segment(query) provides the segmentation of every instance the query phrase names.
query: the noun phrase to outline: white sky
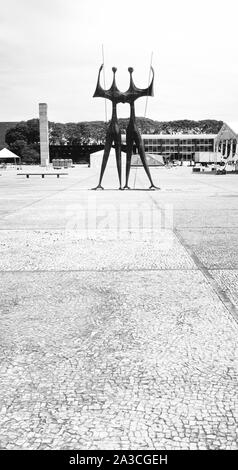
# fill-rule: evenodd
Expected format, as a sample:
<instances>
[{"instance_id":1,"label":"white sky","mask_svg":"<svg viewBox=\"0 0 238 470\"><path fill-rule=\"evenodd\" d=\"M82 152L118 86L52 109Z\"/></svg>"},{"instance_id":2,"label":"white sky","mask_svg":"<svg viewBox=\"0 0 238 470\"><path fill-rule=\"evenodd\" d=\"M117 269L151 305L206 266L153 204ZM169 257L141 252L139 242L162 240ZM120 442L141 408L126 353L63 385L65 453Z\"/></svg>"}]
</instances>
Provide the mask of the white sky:
<instances>
[{"instance_id":1,"label":"white sky","mask_svg":"<svg viewBox=\"0 0 238 470\"><path fill-rule=\"evenodd\" d=\"M158 120L191 119L203 119L212 118L227 121L238 121L238 0L145 0L0 0L0 121L23 120L38 116L38 102L48 102L49 120L62 122L89 120L105 120L104 99L92 98L96 84L98 69L102 62L101 47L104 43L105 58L106 86L110 87L112 76L111 67L116 65L118 86L123 92L127 89L129 82L128 66L134 66L134 81L138 87L147 87L151 52L153 51L153 64L155 71L155 97L148 100L147 117ZM136 101L137 116L145 115L145 98ZM118 117L126 117L129 113L128 104L118 106ZM110 117L111 106L108 101L108 113Z\"/></svg>"}]
</instances>

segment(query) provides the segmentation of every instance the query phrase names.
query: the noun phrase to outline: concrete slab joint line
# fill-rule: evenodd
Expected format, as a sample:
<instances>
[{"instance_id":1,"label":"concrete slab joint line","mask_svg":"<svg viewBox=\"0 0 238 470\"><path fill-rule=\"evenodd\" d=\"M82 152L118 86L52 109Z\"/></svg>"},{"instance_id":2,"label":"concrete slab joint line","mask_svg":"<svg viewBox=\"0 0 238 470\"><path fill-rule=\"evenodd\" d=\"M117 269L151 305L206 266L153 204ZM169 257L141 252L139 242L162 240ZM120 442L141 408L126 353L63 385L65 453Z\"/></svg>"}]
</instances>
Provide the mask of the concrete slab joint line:
<instances>
[{"instance_id":1,"label":"concrete slab joint line","mask_svg":"<svg viewBox=\"0 0 238 470\"><path fill-rule=\"evenodd\" d=\"M221 288L208 269L199 259L196 254L192 251L190 247L184 239L177 229L174 229L174 233L177 238L182 245L191 257L198 268L203 274L206 278L209 284L213 290L217 295L222 302L225 307L233 317L238 324L238 310L234 303L230 299L227 295L225 291Z\"/></svg>"},{"instance_id":2,"label":"concrete slab joint line","mask_svg":"<svg viewBox=\"0 0 238 470\"><path fill-rule=\"evenodd\" d=\"M238 310L236 306L227 295L225 291L221 288L208 269L199 259L197 255L194 253L189 245L182 236L179 231L179 230L174 227L173 232L176 237L178 241L183 247L191 258L198 269L200 270L207 280L210 286L219 298L225 307L229 312L238 324ZM149 192L148 195L156 206L157 206L160 211L162 209L158 203Z\"/></svg>"}]
</instances>

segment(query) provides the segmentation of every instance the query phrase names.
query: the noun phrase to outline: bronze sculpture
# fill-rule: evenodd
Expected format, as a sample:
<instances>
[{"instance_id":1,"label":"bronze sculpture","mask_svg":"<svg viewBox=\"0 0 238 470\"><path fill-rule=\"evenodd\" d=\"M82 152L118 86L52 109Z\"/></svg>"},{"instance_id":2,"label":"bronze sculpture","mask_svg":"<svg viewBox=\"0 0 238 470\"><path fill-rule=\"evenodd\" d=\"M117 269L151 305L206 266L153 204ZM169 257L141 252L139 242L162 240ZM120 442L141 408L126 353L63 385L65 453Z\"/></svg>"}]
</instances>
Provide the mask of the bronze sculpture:
<instances>
[{"instance_id":1,"label":"bronze sculpture","mask_svg":"<svg viewBox=\"0 0 238 470\"><path fill-rule=\"evenodd\" d=\"M134 102L139 98L145 96L153 96L154 71L152 66L152 79L148 88L142 89L137 88L134 83L132 78L133 68L129 67L128 70L130 74L130 84L128 90L123 93L117 88L115 78L116 68L112 67L113 75L113 81L110 89L106 90L103 89L100 83L100 76L103 66L101 64L98 75L98 79L96 89L93 97L102 97L111 101L112 101L112 115L110 123L107 129L105 145L99 181L97 187L92 189L104 189L101 185L113 141L115 145L116 159L120 188L118 189L122 189L121 182L121 134L118 121L116 107L118 103L126 103L130 104L130 117L126 132L126 145L127 149L126 166L126 182L123 189L130 189L128 185L131 164L131 160L133 149L133 144L135 143L139 153L143 166L151 184L150 189L161 189L154 185L146 159L144 147L140 133L136 123L135 110Z\"/></svg>"},{"instance_id":2,"label":"bronze sculpture","mask_svg":"<svg viewBox=\"0 0 238 470\"><path fill-rule=\"evenodd\" d=\"M134 83L132 78L133 68L129 66L128 70L130 74L130 84L128 90L124 94L125 98L125 102L130 104L130 119L126 131L127 156L126 165L126 181L124 189L130 189L128 183L131 165L131 160L133 149L133 144L135 143L139 153L143 166L151 184L150 189L160 189L155 186L152 180L148 165L146 159L144 147L140 133L136 123L135 111L135 107L134 102L139 98L145 96L153 96L153 92L154 72L153 67L151 67L152 73L152 79L150 84L148 88L144 89L140 89L136 87Z\"/></svg>"},{"instance_id":3,"label":"bronze sculpture","mask_svg":"<svg viewBox=\"0 0 238 470\"><path fill-rule=\"evenodd\" d=\"M124 102L124 95L118 89L116 85L115 76L117 70L114 66L112 69L113 73L113 81L111 86L109 90L104 90L100 84L100 76L103 66L101 64L98 75L98 79L96 89L93 97L102 97L108 99L112 102L112 115L111 120L106 133L106 138L104 151L101 169L99 181L98 185L94 190L100 189L104 189L101 184L107 163L110 152L113 142L115 146L116 160L118 174L119 180L119 189L122 189L121 182L121 134L118 122L117 113L116 107L119 102Z\"/></svg>"}]
</instances>

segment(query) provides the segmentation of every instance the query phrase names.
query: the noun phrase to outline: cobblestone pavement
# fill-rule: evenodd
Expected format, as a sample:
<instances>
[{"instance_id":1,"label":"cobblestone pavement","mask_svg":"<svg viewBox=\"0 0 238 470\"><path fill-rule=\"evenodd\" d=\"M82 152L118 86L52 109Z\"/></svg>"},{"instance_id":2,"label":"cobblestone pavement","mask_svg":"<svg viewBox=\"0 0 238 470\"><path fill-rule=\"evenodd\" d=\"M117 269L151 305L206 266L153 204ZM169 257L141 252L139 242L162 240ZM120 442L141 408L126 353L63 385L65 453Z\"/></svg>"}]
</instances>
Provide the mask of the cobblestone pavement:
<instances>
[{"instance_id":1,"label":"cobblestone pavement","mask_svg":"<svg viewBox=\"0 0 238 470\"><path fill-rule=\"evenodd\" d=\"M0 269L0 382L0 446L6 449L238 449L238 401L237 397L238 367L237 264L236 253L238 222L236 181L233 177L194 176L187 170L162 170L154 175L163 187L161 192L132 191L128 192L103 191L97 194L97 202L101 209L112 203L117 210L122 204L123 222L118 231L115 221L103 230L92 230L85 234L80 225L83 206L87 206L96 177L91 170L78 170L57 181L16 179L15 174L3 175L1 182L0 216L1 220L0 243L1 252ZM172 205L174 226L169 228L164 219L161 227L154 227L151 219L147 219L147 226L126 228L125 202L134 214L143 203L147 215L151 213L151 208L166 215L166 208ZM140 188L146 183L140 169L134 179ZM75 231L70 221L81 209ZM119 238L120 228L125 238ZM111 181L109 172L106 181Z\"/></svg>"}]
</instances>

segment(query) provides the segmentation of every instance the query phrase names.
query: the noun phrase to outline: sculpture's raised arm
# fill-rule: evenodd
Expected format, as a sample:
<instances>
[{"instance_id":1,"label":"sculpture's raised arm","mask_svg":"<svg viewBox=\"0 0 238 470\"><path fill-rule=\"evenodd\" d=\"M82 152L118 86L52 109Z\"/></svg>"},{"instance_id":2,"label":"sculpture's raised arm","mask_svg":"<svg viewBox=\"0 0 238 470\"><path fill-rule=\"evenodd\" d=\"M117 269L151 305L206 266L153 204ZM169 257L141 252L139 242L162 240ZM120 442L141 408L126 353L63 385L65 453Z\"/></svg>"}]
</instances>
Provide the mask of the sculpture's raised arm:
<instances>
[{"instance_id":1,"label":"sculpture's raised arm","mask_svg":"<svg viewBox=\"0 0 238 470\"><path fill-rule=\"evenodd\" d=\"M115 104L124 102L124 94L120 92L120 91L117 87L116 83L115 76L117 69L116 67L112 67L113 77L113 79L112 84L110 88L106 90L103 89L100 83L100 79L101 71L103 67L103 65L102 64L99 70L98 77L98 79L96 89L94 94L93 97L100 97L105 98L111 101Z\"/></svg>"},{"instance_id":2,"label":"sculpture's raised arm","mask_svg":"<svg viewBox=\"0 0 238 470\"><path fill-rule=\"evenodd\" d=\"M133 67L129 67L128 70L130 74L130 84L129 88L125 94L126 98L126 102L134 101L139 98L145 96L153 96L154 94L153 90L154 78L154 70L152 66L151 67L152 73L152 77L150 85L147 88L141 89L135 86L132 76L133 71Z\"/></svg>"},{"instance_id":3,"label":"sculpture's raised arm","mask_svg":"<svg viewBox=\"0 0 238 470\"><path fill-rule=\"evenodd\" d=\"M106 90L103 89L100 83L100 78L101 72L103 68L103 64L102 64L99 69L98 76L98 78L95 92L94 93L93 97L101 97L105 98L106 96Z\"/></svg>"},{"instance_id":4,"label":"sculpture's raised arm","mask_svg":"<svg viewBox=\"0 0 238 470\"><path fill-rule=\"evenodd\" d=\"M154 70L152 66L151 65L152 77L151 82L148 88L148 91L147 96L154 96Z\"/></svg>"},{"instance_id":5,"label":"sculpture's raised arm","mask_svg":"<svg viewBox=\"0 0 238 470\"><path fill-rule=\"evenodd\" d=\"M153 83L154 85L154 70L152 66L151 65L152 77L150 84L147 88L143 89L138 89L140 88L135 87L138 92L142 94L139 96L154 96Z\"/></svg>"}]
</instances>

